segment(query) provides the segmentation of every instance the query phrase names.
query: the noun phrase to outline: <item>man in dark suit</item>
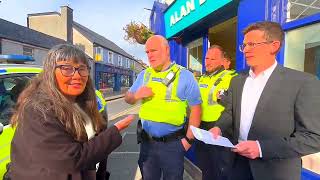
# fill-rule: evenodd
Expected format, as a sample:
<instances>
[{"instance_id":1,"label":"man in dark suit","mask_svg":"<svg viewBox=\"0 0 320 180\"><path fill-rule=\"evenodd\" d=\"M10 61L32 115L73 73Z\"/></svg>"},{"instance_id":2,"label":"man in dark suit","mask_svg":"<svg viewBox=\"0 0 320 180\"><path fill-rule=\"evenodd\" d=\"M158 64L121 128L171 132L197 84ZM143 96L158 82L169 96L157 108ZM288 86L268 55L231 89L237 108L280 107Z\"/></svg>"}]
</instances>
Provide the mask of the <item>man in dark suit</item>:
<instances>
[{"instance_id":1,"label":"man in dark suit","mask_svg":"<svg viewBox=\"0 0 320 180\"><path fill-rule=\"evenodd\" d=\"M247 27L244 31L245 37L240 49L245 55L246 61L250 68L249 72L241 73L232 80L228 93L222 103L227 106L224 112L214 128L210 129L214 136L221 135L231 135L232 143L238 144L231 150L235 153L232 163L232 170L230 173L230 179L245 180L251 179L260 180L300 180L301 168L301 156L313 153L320 151L320 112L318 108L320 107L320 84L316 77L309 74L282 67L276 61L276 54L280 50L284 37L284 33L279 24L272 22L258 22Z\"/></svg>"}]
</instances>

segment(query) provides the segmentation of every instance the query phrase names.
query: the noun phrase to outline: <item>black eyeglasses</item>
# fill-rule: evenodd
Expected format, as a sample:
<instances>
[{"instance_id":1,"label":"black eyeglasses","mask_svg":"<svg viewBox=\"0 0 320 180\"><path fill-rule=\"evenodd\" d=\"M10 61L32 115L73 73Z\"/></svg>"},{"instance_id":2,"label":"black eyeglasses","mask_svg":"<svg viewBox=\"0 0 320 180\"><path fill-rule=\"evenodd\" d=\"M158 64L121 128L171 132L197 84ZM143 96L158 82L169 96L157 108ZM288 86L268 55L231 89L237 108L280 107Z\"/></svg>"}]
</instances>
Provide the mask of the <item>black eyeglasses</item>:
<instances>
[{"instance_id":1,"label":"black eyeglasses","mask_svg":"<svg viewBox=\"0 0 320 180\"><path fill-rule=\"evenodd\" d=\"M274 41L265 41L263 42L256 42L258 43L251 42L245 43L239 46L239 49L242 53L244 50L246 46L247 48L247 46L251 48L254 48L259 45L272 43Z\"/></svg>"},{"instance_id":2,"label":"black eyeglasses","mask_svg":"<svg viewBox=\"0 0 320 180\"><path fill-rule=\"evenodd\" d=\"M56 68L59 68L63 76L70 77L74 75L77 70L79 74L79 75L83 77L85 77L89 76L90 67L84 66L77 67L77 68L73 66L69 65L57 65Z\"/></svg>"}]
</instances>

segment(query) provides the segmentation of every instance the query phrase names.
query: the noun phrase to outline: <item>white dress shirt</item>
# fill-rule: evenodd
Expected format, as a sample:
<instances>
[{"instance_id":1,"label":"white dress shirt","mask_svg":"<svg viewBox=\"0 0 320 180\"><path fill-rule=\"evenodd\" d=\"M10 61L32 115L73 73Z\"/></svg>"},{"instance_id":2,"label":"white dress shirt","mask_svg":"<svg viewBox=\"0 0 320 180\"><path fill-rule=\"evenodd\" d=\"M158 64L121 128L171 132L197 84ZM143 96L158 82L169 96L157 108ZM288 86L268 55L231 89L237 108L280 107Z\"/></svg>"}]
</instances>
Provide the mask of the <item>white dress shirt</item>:
<instances>
[{"instance_id":1,"label":"white dress shirt","mask_svg":"<svg viewBox=\"0 0 320 180\"><path fill-rule=\"evenodd\" d=\"M278 62L274 61L276 62L270 67L256 76L250 68L249 75L245 82L243 89L241 103L241 117L240 122L239 141L247 141L248 135L252 122L255 111L259 100L263 90L269 78L276 67ZM260 157L262 157L261 151L259 143L258 143L260 151Z\"/></svg>"}]
</instances>

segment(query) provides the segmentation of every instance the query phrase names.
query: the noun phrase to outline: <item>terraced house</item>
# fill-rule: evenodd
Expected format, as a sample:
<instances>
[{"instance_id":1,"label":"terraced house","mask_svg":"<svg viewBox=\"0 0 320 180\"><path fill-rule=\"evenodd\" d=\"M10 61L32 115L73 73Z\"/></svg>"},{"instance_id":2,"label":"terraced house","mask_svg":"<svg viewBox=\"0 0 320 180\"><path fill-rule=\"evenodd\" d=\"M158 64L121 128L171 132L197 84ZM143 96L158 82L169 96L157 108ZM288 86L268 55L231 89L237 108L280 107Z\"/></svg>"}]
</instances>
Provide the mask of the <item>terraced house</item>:
<instances>
[{"instance_id":1,"label":"terraced house","mask_svg":"<svg viewBox=\"0 0 320 180\"><path fill-rule=\"evenodd\" d=\"M27 24L30 29L33 29L52 36L63 39L80 47L93 61L93 71L96 88L102 91L106 95L113 92L126 91L131 86L136 74L134 70L136 66L140 66L136 60L129 54L113 42L73 20L73 10L67 6L61 6L61 12L49 12L32 14L28 14Z\"/></svg>"},{"instance_id":2,"label":"terraced house","mask_svg":"<svg viewBox=\"0 0 320 180\"><path fill-rule=\"evenodd\" d=\"M55 45L67 42L63 40L55 37L53 37L48 35L28 28L11 22L5 20L0 18L0 59L9 59L18 61L22 59L26 59L33 60L35 64L42 65L42 61L45 57L49 50L51 48Z\"/></svg>"}]
</instances>

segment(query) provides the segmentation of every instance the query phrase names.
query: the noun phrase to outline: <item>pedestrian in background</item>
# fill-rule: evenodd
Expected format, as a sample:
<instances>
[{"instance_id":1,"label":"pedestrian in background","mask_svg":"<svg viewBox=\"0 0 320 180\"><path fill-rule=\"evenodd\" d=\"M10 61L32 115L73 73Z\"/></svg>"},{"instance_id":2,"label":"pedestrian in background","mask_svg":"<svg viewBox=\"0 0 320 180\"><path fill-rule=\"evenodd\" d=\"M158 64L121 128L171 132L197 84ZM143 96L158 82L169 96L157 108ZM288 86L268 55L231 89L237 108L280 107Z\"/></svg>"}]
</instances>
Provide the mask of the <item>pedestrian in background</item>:
<instances>
[{"instance_id":1,"label":"pedestrian in background","mask_svg":"<svg viewBox=\"0 0 320 180\"><path fill-rule=\"evenodd\" d=\"M161 175L164 180L182 180L184 169L184 152L190 148L193 141L194 137L189 127L191 125L198 127L200 123L201 103L200 95L196 80L191 72L184 68L170 61L170 49L167 41L163 36L156 35L149 38L146 43L145 48L150 65L150 67L143 71L138 75L137 79L129 90L125 97L126 102L133 104L141 100L142 104L139 112L139 116L141 120L142 127L138 131L138 135L141 139L140 153L138 163L144 180L160 180ZM190 108L190 114L189 123L186 124L186 113L188 104ZM186 126L187 132L183 129Z\"/></svg>"},{"instance_id":2,"label":"pedestrian in background","mask_svg":"<svg viewBox=\"0 0 320 180\"><path fill-rule=\"evenodd\" d=\"M96 177L96 164L103 160L116 148L121 144L122 140L119 131L127 127L133 121L133 116L129 116L108 129L104 125L102 117L98 110L93 84L89 76L90 68L84 52L72 45L59 45L52 48L49 52L44 62L43 72L33 79L30 84L21 94L18 100L16 111L12 118L12 124L17 128L12 142L11 151L11 162L10 176L12 180L32 180L36 179L55 180L94 180L107 179L100 174L98 179ZM106 173L105 168L99 173Z\"/></svg>"},{"instance_id":3,"label":"pedestrian in background","mask_svg":"<svg viewBox=\"0 0 320 180\"><path fill-rule=\"evenodd\" d=\"M320 106L320 84L315 76L302 72L283 67L276 62L276 54L279 52L284 40L284 32L279 24L274 22L258 22L247 27L244 31L244 39L240 49L243 52L250 70L240 74L232 79L228 94L224 99L226 106L221 118L217 123L215 127L210 130L214 136L223 135L227 132L232 132L231 140L236 146L232 151L234 152L233 165L230 173L230 179L235 180L269 180L273 179L290 180L301 180L301 156L302 156L320 151L320 121L319 123L320 112L318 109Z\"/></svg>"}]
</instances>

